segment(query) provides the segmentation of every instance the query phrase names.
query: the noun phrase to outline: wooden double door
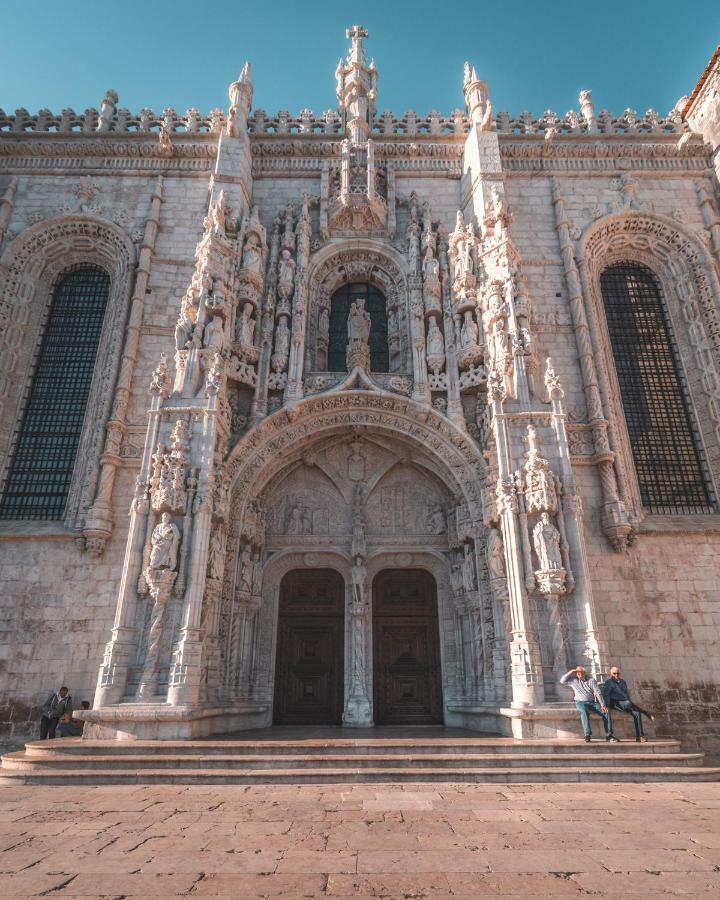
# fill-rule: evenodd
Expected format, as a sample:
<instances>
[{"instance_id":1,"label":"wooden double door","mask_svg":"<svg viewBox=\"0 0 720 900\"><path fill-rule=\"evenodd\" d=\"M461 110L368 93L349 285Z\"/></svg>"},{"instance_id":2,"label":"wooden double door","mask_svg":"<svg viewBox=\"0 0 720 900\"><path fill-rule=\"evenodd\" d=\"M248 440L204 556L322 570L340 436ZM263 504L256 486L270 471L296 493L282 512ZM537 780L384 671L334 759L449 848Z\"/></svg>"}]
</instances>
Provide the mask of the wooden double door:
<instances>
[{"instance_id":1,"label":"wooden double door","mask_svg":"<svg viewBox=\"0 0 720 900\"><path fill-rule=\"evenodd\" d=\"M435 581L429 573L421 570L384 570L373 581L373 657L374 719L376 724L400 725L442 724L442 697L437 594Z\"/></svg>"},{"instance_id":2,"label":"wooden double door","mask_svg":"<svg viewBox=\"0 0 720 900\"><path fill-rule=\"evenodd\" d=\"M283 577L280 590L276 658L273 722L282 725L335 725L341 723L344 697L344 627L345 587L342 575L331 569L293 570Z\"/></svg>"},{"instance_id":3,"label":"wooden double door","mask_svg":"<svg viewBox=\"0 0 720 900\"><path fill-rule=\"evenodd\" d=\"M276 659L273 722L280 725L337 725L341 723L344 704L345 586L342 575L331 569L304 569L287 572L280 587ZM421 725L442 723L442 698L437 595L435 582L430 574L421 570L384 570L375 577L372 588L373 672L374 722L379 725Z\"/></svg>"}]
</instances>

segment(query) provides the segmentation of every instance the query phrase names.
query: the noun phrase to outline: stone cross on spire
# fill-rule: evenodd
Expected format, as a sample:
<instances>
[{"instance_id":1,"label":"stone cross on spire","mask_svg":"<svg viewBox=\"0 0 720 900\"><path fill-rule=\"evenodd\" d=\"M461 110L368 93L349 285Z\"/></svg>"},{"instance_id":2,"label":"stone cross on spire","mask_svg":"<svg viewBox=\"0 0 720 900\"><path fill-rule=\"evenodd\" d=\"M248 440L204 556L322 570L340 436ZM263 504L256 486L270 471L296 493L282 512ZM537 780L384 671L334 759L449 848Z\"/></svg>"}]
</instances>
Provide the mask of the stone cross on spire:
<instances>
[{"instance_id":1,"label":"stone cross on spire","mask_svg":"<svg viewBox=\"0 0 720 900\"><path fill-rule=\"evenodd\" d=\"M377 83L378 73L373 59L368 65L362 39L368 36L368 30L361 26L355 25L346 30L346 35L351 41L351 47L346 60L340 60L336 70L336 91L339 103L339 108L346 125L348 136L352 144L358 144L366 142L370 133L375 112L375 101L377 94Z\"/></svg>"}]
</instances>

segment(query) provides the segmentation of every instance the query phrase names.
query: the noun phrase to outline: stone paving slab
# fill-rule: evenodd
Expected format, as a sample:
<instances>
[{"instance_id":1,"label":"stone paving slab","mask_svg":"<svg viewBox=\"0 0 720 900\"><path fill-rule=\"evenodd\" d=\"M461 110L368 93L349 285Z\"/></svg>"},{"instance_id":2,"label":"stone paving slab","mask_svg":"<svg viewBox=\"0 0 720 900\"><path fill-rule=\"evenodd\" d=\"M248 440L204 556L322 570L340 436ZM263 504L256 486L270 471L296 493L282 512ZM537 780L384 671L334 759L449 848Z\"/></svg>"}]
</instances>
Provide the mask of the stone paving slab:
<instances>
[{"instance_id":1,"label":"stone paving slab","mask_svg":"<svg viewBox=\"0 0 720 900\"><path fill-rule=\"evenodd\" d=\"M510 785L456 784L448 785L328 785L197 787L0 787L0 897L118 898L220 896L238 898L273 897L434 898L518 897L522 898L720 896L720 784Z\"/></svg>"}]
</instances>

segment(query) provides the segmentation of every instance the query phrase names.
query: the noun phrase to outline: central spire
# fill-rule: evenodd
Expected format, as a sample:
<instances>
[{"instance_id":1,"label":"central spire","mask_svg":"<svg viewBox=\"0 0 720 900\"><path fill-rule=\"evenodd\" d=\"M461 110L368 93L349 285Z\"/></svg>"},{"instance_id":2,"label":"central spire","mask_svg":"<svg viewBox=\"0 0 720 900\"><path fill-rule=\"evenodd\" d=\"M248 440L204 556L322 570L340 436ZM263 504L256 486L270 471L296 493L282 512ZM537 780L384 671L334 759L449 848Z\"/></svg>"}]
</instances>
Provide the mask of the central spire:
<instances>
[{"instance_id":1,"label":"central spire","mask_svg":"<svg viewBox=\"0 0 720 900\"><path fill-rule=\"evenodd\" d=\"M374 117L378 75L374 60L367 63L363 41L368 35L368 30L357 24L346 30L346 37L351 40L351 46L346 60L340 59L335 73L337 85L336 90L341 115L343 119L347 134L352 144L356 145L367 141L371 130Z\"/></svg>"}]
</instances>

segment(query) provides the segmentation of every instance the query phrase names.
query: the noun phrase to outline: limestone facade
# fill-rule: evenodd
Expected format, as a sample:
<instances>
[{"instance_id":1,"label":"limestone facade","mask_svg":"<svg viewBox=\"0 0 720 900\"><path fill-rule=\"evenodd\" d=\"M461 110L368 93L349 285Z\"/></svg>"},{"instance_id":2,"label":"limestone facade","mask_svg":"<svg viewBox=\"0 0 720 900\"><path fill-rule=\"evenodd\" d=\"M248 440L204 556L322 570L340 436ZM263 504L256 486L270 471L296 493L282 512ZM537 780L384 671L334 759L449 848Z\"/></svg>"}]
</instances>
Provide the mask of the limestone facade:
<instances>
[{"instance_id":1,"label":"limestone facade","mask_svg":"<svg viewBox=\"0 0 720 900\"><path fill-rule=\"evenodd\" d=\"M642 699L663 714L663 730L712 745L719 697L720 564L720 225L717 171L720 67L716 55L696 92L667 115L596 111L589 90L566 116L494 113L487 84L466 64L462 86L465 109L419 116L378 111L378 69L365 53L365 30L355 25L336 73L337 109L322 114L253 111L250 65L230 87L228 110L129 114L110 90L98 110L0 114L0 455L7 480L55 285L73 266L92 265L108 273L110 289L73 475L62 520L0 520L2 721L5 728L25 732L50 688L67 682L77 699L94 697L91 734L169 739L272 722L281 587L288 572L332 569L345 583L343 723L371 724L374 716L373 583L383 570L425 570L436 584L443 717L446 723L525 736L576 732L558 676L580 662L600 676L618 662ZM605 317L600 278L616 262L647 266L658 280L709 500L703 514L659 513L644 508ZM355 286L349 316L336 311L338 292ZM384 298L384 311L373 313L362 291Z\"/></svg>"}]
</instances>

